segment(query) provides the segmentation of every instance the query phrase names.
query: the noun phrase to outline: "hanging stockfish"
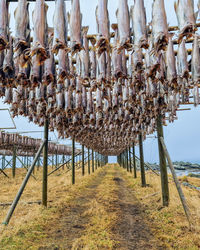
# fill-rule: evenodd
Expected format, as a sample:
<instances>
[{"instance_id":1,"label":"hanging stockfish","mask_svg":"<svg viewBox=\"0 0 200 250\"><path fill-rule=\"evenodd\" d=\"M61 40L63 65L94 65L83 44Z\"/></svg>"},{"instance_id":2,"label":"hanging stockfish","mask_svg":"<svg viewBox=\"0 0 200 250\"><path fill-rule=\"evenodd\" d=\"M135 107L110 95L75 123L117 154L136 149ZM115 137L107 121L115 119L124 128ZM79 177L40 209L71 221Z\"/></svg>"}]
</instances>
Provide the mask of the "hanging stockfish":
<instances>
[{"instance_id":1,"label":"hanging stockfish","mask_svg":"<svg viewBox=\"0 0 200 250\"><path fill-rule=\"evenodd\" d=\"M5 52L5 56L3 64L3 70L5 74L5 78L6 84L7 84L11 86L13 85L14 77L14 73L13 56L13 39L10 34L9 39L9 47L3 52Z\"/></svg>"},{"instance_id":2,"label":"hanging stockfish","mask_svg":"<svg viewBox=\"0 0 200 250\"><path fill-rule=\"evenodd\" d=\"M72 0L71 3L71 11L69 15L68 13L68 17L70 25L70 36L71 50L72 56L78 52L82 50L81 32L82 15L81 14L80 9L80 5L79 0Z\"/></svg>"},{"instance_id":3,"label":"hanging stockfish","mask_svg":"<svg viewBox=\"0 0 200 250\"><path fill-rule=\"evenodd\" d=\"M55 64L54 56L52 52L53 34L51 30L48 30L48 39L47 43L48 49L48 53L49 57L45 60L44 65L44 70L42 79L44 84L52 84L54 82L56 73ZM59 66L61 62L59 60Z\"/></svg>"},{"instance_id":4,"label":"hanging stockfish","mask_svg":"<svg viewBox=\"0 0 200 250\"><path fill-rule=\"evenodd\" d=\"M52 49L54 53L58 54L59 49L63 49L67 51L69 50L67 46L68 32L68 22L67 17L66 6L64 0L56 0L55 6L54 17L53 16L54 30L53 47Z\"/></svg>"},{"instance_id":5,"label":"hanging stockfish","mask_svg":"<svg viewBox=\"0 0 200 250\"><path fill-rule=\"evenodd\" d=\"M145 53L145 68L146 72L145 73L147 77L148 78L152 78L150 79L155 80L156 74L159 69L160 65L159 60L159 56L156 56L153 52L153 44L152 37L150 37L149 40L149 47L147 51Z\"/></svg>"},{"instance_id":6,"label":"hanging stockfish","mask_svg":"<svg viewBox=\"0 0 200 250\"><path fill-rule=\"evenodd\" d=\"M153 0L152 13L152 22L151 27L152 25L152 31L153 39L154 49L156 53L161 50L166 48L166 47L168 43L168 29L167 18L165 10L164 0Z\"/></svg>"},{"instance_id":7,"label":"hanging stockfish","mask_svg":"<svg viewBox=\"0 0 200 250\"><path fill-rule=\"evenodd\" d=\"M32 62L32 64L35 63L38 65L42 65L47 58L47 53L45 45L46 39L47 34L48 36L47 29L47 25L46 18L48 6L46 5L44 0L36 0L34 12L33 10L33 23L34 27L33 32L33 45L31 51L31 55L32 59L35 55L35 59Z\"/></svg>"},{"instance_id":8,"label":"hanging stockfish","mask_svg":"<svg viewBox=\"0 0 200 250\"><path fill-rule=\"evenodd\" d=\"M130 18L128 5L127 0L119 0L118 4L118 8L116 12L117 22L118 23L119 39L118 50L119 52L124 48L128 50L132 49L132 45L130 41Z\"/></svg>"},{"instance_id":9,"label":"hanging stockfish","mask_svg":"<svg viewBox=\"0 0 200 250\"><path fill-rule=\"evenodd\" d=\"M108 0L98 0L98 5L96 9L96 13L97 29L98 36L97 37L97 52L99 56L105 51L109 51L110 47L110 43L109 45L110 39L110 33L109 26L110 26L108 10L107 11Z\"/></svg>"},{"instance_id":10,"label":"hanging stockfish","mask_svg":"<svg viewBox=\"0 0 200 250\"><path fill-rule=\"evenodd\" d=\"M8 8L8 4L6 0L0 0L0 14L1 12L0 19L0 51L4 50L8 45L8 36L10 31L9 30L9 21Z\"/></svg>"},{"instance_id":11,"label":"hanging stockfish","mask_svg":"<svg viewBox=\"0 0 200 250\"><path fill-rule=\"evenodd\" d=\"M176 88L177 86L177 79L176 64L176 60L174 50L172 39L172 35L170 33L169 39L169 43L167 47L166 55L166 59L167 75L167 80L170 87Z\"/></svg>"},{"instance_id":12,"label":"hanging stockfish","mask_svg":"<svg viewBox=\"0 0 200 250\"><path fill-rule=\"evenodd\" d=\"M199 99L199 90L198 85L200 82L200 56L199 49L200 51L199 44L199 40L198 42L199 37L196 33L193 44L192 57L191 67L193 83L192 84L194 87L193 93L194 97L194 102L196 107L198 105L200 100Z\"/></svg>"},{"instance_id":13,"label":"hanging stockfish","mask_svg":"<svg viewBox=\"0 0 200 250\"><path fill-rule=\"evenodd\" d=\"M177 58L177 66L178 84L181 86L186 87L188 84L189 73L189 69L188 60L187 62L188 55L187 50L185 44L185 40L183 39L179 45L178 47Z\"/></svg>"},{"instance_id":14,"label":"hanging stockfish","mask_svg":"<svg viewBox=\"0 0 200 250\"><path fill-rule=\"evenodd\" d=\"M114 42L113 41L112 58L112 75L113 79L117 79L123 76L122 65L122 52L118 53L117 45L119 41L119 37L118 26L117 24L112 24L112 27L115 33Z\"/></svg>"},{"instance_id":15,"label":"hanging stockfish","mask_svg":"<svg viewBox=\"0 0 200 250\"><path fill-rule=\"evenodd\" d=\"M81 73L80 75L83 80L88 84L89 80L89 70L90 72L89 64L90 66L89 57L89 44L87 36L88 31L89 27L87 26L82 28L83 45L83 49L84 48L81 52L80 50L81 69Z\"/></svg>"},{"instance_id":16,"label":"hanging stockfish","mask_svg":"<svg viewBox=\"0 0 200 250\"><path fill-rule=\"evenodd\" d=\"M174 6L178 22L179 30L178 42L179 44L182 40L185 35L186 37L186 39L192 36L196 29L196 17L194 11L194 0L179 0L174 3Z\"/></svg>"},{"instance_id":17,"label":"hanging stockfish","mask_svg":"<svg viewBox=\"0 0 200 250\"><path fill-rule=\"evenodd\" d=\"M147 49L149 47L147 34L146 17L146 11L144 5L144 1L142 0L135 0L134 5L135 6L132 6L130 11L131 13L132 25L134 41L134 45L138 46L138 47Z\"/></svg>"},{"instance_id":18,"label":"hanging stockfish","mask_svg":"<svg viewBox=\"0 0 200 250\"><path fill-rule=\"evenodd\" d=\"M20 58L19 62L22 68L23 67L27 67L27 64L30 59L29 60L30 44L30 36L29 17L29 5L27 2L27 0L19 0L17 8L16 8L14 13L15 23L15 28L14 45L14 49L16 53L15 57L16 56Z\"/></svg>"}]
</instances>

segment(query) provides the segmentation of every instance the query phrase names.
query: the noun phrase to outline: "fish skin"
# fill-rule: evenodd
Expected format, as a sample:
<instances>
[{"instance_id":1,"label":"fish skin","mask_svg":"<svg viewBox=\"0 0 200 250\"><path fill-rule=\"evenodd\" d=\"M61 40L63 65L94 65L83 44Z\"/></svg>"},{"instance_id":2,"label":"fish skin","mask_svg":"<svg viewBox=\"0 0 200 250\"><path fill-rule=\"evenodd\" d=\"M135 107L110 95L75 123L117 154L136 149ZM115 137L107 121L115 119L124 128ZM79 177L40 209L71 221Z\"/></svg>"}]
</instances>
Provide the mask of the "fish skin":
<instances>
[{"instance_id":1,"label":"fish skin","mask_svg":"<svg viewBox=\"0 0 200 250\"><path fill-rule=\"evenodd\" d=\"M53 53L59 54L58 53L59 49L64 49L69 50L69 48L67 48L68 34L68 21L65 2L64 0L56 0L55 7L54 15L53 19L54 27L54 32L53 47L52 49Z\"/></svg>"},{"instance_id":2,"label":"fish skin","mask_svg":"<svg viewBox=\"0 0 200 250\"><path fill-rule=\"evenodd\" d=\"M32 58L35 54L36 56L38 65L42 65L47 58L47 52L45 46L46 46L45 41L46 43L46 36L49 34L46 34L47 29L46 25L47 25L46 17L48 8L48 6L46 5L44 0L36 0L35 4L35 8L33 12L33 23L34 27L33 34L33 46L31 50L30 55Z\"/></svg>"},{"instance_id":3,"label":"fish skin","mask_svg":"<svg viewBox=\"0 0 200 250\"><path fill-rule=\"evenodd\" d=\"M112 56L112 66L113 64L112 71L112 77L113 79L117 79L123 76L122 61L122 53L118 53L117 45L119 40L118 25L116 24L112 24L112 27L115 33L114 42L113 41Z\"/></svg>"},{"instance_id":4,"label":"fish skin","mask_svg":"<svg viewBox=\"0 0 200 250\"><path fill-rule=\"evenodd\" d=\"M31 62L32 66L31 68L30 79L32 84L32 88L33 87L37 86L40 80L40 66L38 64L38 60L37 55L35 55L31 58Z\"/></svg>"},{"instance_id":5,"label":"fish skin","mask_svg":"<svg viewBox=\"0 0 200 250\"><path fill-rule=\"evenodd\" d=\"M80 51L81 67L81 75L82 79L89 81L89 63L90 65L89 58L89 42L87 36L88 31L89 27L90 26L87 26L82 28L83 45L83 47L84 49Z\"/></svg>"},{"instance_id":6,"label":"fish skin","mask_svg":"<svg viewBox=\"0 0 200 250\"><path fill-rule=\"evenodd\" d=\"M181 43L182 40L185 35L188 38L192 36L196 29L196 19L194 11L194 1L192 0L179 0L174 3L174 7L176 14L178 22L179 30L178 43Z\"/></svg>"},{"instance_id":7,"label":"fish skin","mask_svg":"<svg viewBox=\"0 0 200 250\"><path fill-rule=\"evenodd\" d=\"M164 0L153 0L152 15L152 31L154 48L156 53L160 50L165 49L168 43L168 29L167 18L165 9Z\"/></svg>"},{"instance_id":8,"label":"fish skin","mask_svg":"<svg viewBox=\"0 0 200 250\"><path fill-rule=\"evenodd\" d=\"M0 0L0 14L1 12L0 19L0 51L4 50L8 46L8 42L9 24L8 7L7 2L6 0Z\"/></svg>"},{"instance_id":9,"label":"fish skin","mask_svg":"<svg viewBox=\"0 0 200 250\"><path fill-rule=\"evenodd\" d=\"M100 85L102 81L103 82L105 83L106 81L106 53L105 51L101 54L100 58L99 56L97 60L98 62L98 66L99 70L97 80Z\"/></svg>"},{"instance_id":10,"label":"fish skin","mask_svg":"<svg viewBox=\"0 0 200 250\"><path fill-rule=\"evenodd\" d=\"M129 50L133 47L132 46L130 42L130 18L128 5L127 0L119 0L118 5L118 9L116 13L117 21L118 25L119 37L119 41L118 50L120 53L123 48Z\"/></svg>"},{"instance_id":11,"label":"fish skin","mask_svg":"<svg viewBox=\"0 0 200 250\"><path fill-rule=\"evenodd\" d=\"M44 65L43 79L43 83L47 84L47 85L53 82L54 82L55 72L56 68L55 70L55 64L54 55L52 51L52 42L53 44L52 38L52 34L53 36L52 32L49 31L48 34L48 51L49 57L45 60Z\"/></svg>"},{"instance_id":12,"label":"fish skin","mask_svg":"<svg viewBox=\"0 0 200 250\"><path fill-rule=\"evenodd\" d=\"M71 50L72 56L78 52L82 50L81 32L81 28L82 16L80 10L80 5L79 0L72 0L71 9L70 15L67 16L69 16L70 30L70 36L71 42L70 40L71 46Z\"/></svg>"},{"instance_id":13,"label":"fish skin","mask_svg":"<svg viewBox=\"0 0 200 250\"><path fill-rule=\"evenodd\" d=\"M3 84L5 80L5 74L3 70L4 55L4 51L0 51L0 80Z\"/></svg>"},{"instance_id":14,"label":"fish skin","mask_svg":"<svg viewBox=\"0 0 200 250\"><path fill-rule=\"evenodd\" d=\"M27 0L19 0L17 8L16 8L14 13L15 23L15 28L14 47L15 51L19 51L20 54L22 52L29 47L29 45L27 39L30 34L29 23L29 13L28 9L29 5L27 2Z\"/></svg>"},{"instance_id":15,"label":"fish skin","mask_svg":"<svg viewBox=\"0 0 200 250\"><path fill-rule=\"evenodd\" d=\"M63 84L68 75L67 64L67 55L64 49L59 49L58 54L58 80L57 78L58 82L58 83L62 83Z\"/></svg>"},{"instance_id":16,"label":"fish skin","mask_svg":"<svg viewBox=\"0 0 200 250\"><path fill-rule=\"evenodd\" d=\"M96 73L97 61L96 52L96 48L95 46L96 40L92 40L94 41L91 41L92 45L92 48L89 53L90 58L89 62L90 60L90 77L92 80L96 79Z\"/></svg>"},{"instance_id":17,"label":"fish skin","mask_svg":"<svg viewBox=\"0 0 200 250\"><path fill-rule=\"evenodd\" d=\"M99 56L105 51L108 51L110 48L109 42L110 40L110 32L109 28L110 24L108 11L107 6L108 4L108 0L98 0L98 5L96 9L96 13L97 29L98 36L97 43L97 52Z\"/></svg>"},{"instance_id":18,"label":"fish skin","mask_svg":"<svg viewBox=\"0 0 200 250\"><path fill-rule=\"evenodd\" d=\"M192 73L193 80L194 84L198 84L200 80L200 63L199 44L198 39L199 39L198 35L195 35L193 44L192 55L191 69Z\"/></svg>"},{"instance_id":19,"label":"fish skin","mask_svg":"<svg viewBox=\"0 0 200 250\"><path fill-rule=\"evenodd\" d=\"M146 49L149 47L147 34L146 17L146 11L144 5L144 0L135 0L134 5L131 9L131 18L133 19L132 24L133 22L133 27L134 45L138 46L138 47Z\"/></svg>"},{"instance_id":20,"label":"fish skin","mask_svg":"<svg viewBox=\"0 0 200 250\"><path fill-rule=\"evenodd\" d=\"M188 79L189 77L189 68L187 60L188 56L187 50L185 44L185 40L183 39L179 45L178 47L177 58L177 73L180 78L183 79L183 78Z\"/></svg>"},{"instance_id":21,"label":"fish skin","mask_svg":"<svg viewBox=\"0 0 200 250\"><path fill-rule=\"evenodd\" d=\"M3 70L6 75L6 77L11 85L11 81L15 80L14 79L14 73L13 56L13 39L10 35L9 40L9 48L7 48L5 52L5 56L3 64Z\"/></svg>"}]
</instances>

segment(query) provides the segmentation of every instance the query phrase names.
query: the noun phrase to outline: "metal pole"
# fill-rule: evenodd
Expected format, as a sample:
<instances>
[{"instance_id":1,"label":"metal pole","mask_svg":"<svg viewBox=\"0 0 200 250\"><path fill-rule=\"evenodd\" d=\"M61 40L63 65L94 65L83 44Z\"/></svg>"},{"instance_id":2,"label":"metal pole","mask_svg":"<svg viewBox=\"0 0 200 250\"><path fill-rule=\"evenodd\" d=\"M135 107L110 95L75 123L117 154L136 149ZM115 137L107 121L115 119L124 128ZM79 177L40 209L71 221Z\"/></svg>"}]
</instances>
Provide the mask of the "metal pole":
<instances>
[{"instance_id":1,"label":"metal pole","mask_svg":"<svg viewBox=\"0 0 200 250\"><path fill-rule=\"evenodd\" d=\"M13 155L12 168L12 177L15 178L16 168L16 148L14 145L13 150Z\"/></svg>"},{"instance_id":2,"label":"metal pole","mask_svg":"<svg viewBox=\"0 0 200 250\"><path fill-rule=\"evenodd\" d=\"M133 160L134 174L134 178L137 178L137 168L136 164L135 151L135 146L133 142Z\"/></svg>"},{"instance_id":3,"label":"metal pole","mask_svg":"<svg viewBox=\"0 0 200 250\"><path fill-rule=\"evenodd\" d=\"M142 187L146 187L146 182L145 173L144 162L143 147L143 139L142 134L139 134L139 143L140 155L140 159L141 175L141 183Z\"/></svg>"},{"instance_id":4,"label":"metal pole","mask_svg":"<svg viewBox=\"0 0 200 250\"><path fill-rule=\"evenodd\" d=\"M76 140L72 139L72 183L74 186L75 182L75 141Z\"/></svg>"},{"instance_id":5,"label":"metal pole","mask_svg":"<svg viewBox=\"0 0 200 250\"><path fill-rule=\"evenodd\" d=\"M4 221L3 224L7 225L8 224L13 213L23 192L30 177L34 167L41 152L46 142L45 139L44 141L41 145L32 164L28 171L18 192L12 204Z\"/></svg>"},{"instance_id":6,"label":"metal pole","mask_svg":"<svg viewBox=\"0 0 200 250\"><path fill-rule=\"evenodd\" d=\"M88 147L88 174L90 174L90 149Z\"/></svg>"},{"instance_id":7,"label":"metal pole","mask_svg":"<svg viewBox=\"0 0 200 250\"><path fill-rule=\"evenodd\" d=\"M168 206L169 204L169 195L168 178L167 167L165 153L160 140L161 136L163 139L163 130L162 121L162 117L159 113L159 115L157 119L157 132L158 140L159 158L160 162L161 180L162 194L162 198L163 206Z\"/></svg>"},{"instance_id":8,"label":"metal pole","mask_svg":"<svg viewBox=\"0 0 200 250\"><path fill-rule=\"evenodd\" d=\"M48 179L47 174L48 176L48 131L49 123L48 119L46 119L44 125L44 137L45 143L43 153L43 175L42 192L42 205L46 207L47 207L47 188L48 182L47 184Z\"/></svg>"},{"instance_id":9,"label":"metal pole","mask_svg":"<svg viewBox=\"0 0 200 250\"><path fill-rule=\"evenodd\" d=\"M84 159L84 145L82 145L82 176L84 176L85 172Z\"/></svg>"}]
</instances>

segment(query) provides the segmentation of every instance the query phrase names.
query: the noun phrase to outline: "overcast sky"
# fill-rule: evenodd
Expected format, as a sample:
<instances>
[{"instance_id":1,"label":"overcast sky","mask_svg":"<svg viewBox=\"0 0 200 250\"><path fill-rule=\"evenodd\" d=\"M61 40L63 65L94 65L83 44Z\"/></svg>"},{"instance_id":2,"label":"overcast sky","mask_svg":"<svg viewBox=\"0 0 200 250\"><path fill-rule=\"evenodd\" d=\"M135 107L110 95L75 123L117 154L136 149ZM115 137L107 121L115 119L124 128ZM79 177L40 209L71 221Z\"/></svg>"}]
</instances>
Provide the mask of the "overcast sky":
<instances>
[{"instance_id":1,"label":"overcast sky","mask_svg":"<svg viewBox=\"0 0 200 250\"><path fill-rule=\"evenodd\" d=\"M200 108L195 108L192 106L188 107L193 109L190 111L178 112L178 120L164 128L165 140L172 159L173 161L177 160L181 160L195 162L200 162L200 140L199 142L200 134ZM96 33L96 24L95 11L98 0L80 0L81 10L83 14L83 26L89 26L89 34ZM144 152L145 160L151 162L157 162L158 160L157 138L148 138L144 144ZM21 117L14 119L17 127L17 131L34 131L32 130L42 131L43 129L29 122L26 118ZM165 4L167 15L169 25L177 25L176 15L174 9L174 0L166 0ZM108 0L108 7L110 19L110 23L116 23L116 18L115 14L117 7L118 0ZM0 112L0 128L12 125L10 118L6 112ZM152 4L153 0L144 0L147 14L147 23L151 22ZM48 22L49 26L53 26L53 19L54 3L48 2L49 7L48 14ZM16 3L10 3L11 19L11 31L13 31L14 25L14 21L13 12L17 5ZM42 132L30 135L32 136L42 138ZM54 133L50 133L50 137L52 140L56 140L56 136ZM4 104L0 100L0 108L7 108L8 106ZM70 2L66 2L67 11L70 11ZM34 3L30 3L30 11L32 11L34 7ZM129 6L130 6L135 2L132 0L128 0ZM197 0L195 0L195 10L197 10ZM70 141L67 140L63 142L69 145ZM110 162L116 159L110 158ZM138 155L138 148L135 149ZM13 129L8 131L14 131ZM32 15L30 15L31 19Z\"/></svg>"}]
</instances>

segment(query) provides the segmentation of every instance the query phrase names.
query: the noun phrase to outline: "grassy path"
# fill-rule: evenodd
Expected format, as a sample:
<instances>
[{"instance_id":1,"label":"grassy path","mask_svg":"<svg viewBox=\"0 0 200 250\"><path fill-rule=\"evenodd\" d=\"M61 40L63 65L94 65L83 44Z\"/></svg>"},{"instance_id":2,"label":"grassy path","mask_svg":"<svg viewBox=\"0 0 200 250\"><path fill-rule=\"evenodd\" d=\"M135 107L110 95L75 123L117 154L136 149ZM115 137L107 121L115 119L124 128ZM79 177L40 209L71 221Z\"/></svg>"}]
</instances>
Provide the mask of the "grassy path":
<instances>
[{"instance_id":1,"label":"grassy path","mask_svg":"<svg viewBox=\"0 0 200 250\"><path fill-rule=\"evenodd\" d=\"M82 182L70 187L64 193L66 196L58 202L53 204L47 209L41 210L41 216L33 221L30 222L20 228L16 234L5 236L0 240L0 249L37 249L44 250L48 249L52 250L61 249L86 249L90 250L95 249L117 249L121 250L132 249L144 250L149 249L199 249L195 247L191 248L173 247L176 241L173 237L173 231L169 232L172 221L170 218L170 227L166 226L166 231L164 224L168 225L165 215L167 211L163 212L164 217L160 217L162 212L155 213L155 204L147 204L142 201L141 193L145 196L150 192L152 193L151 187L144 189L140 188L139 179L135 180L122 169L115 165L110 167L110 165L96 171L92 176L83 178ZM164 238L167 233L169 238ZM174 224L173 228L178 231Z\"/></svg>"}]
</instances>

